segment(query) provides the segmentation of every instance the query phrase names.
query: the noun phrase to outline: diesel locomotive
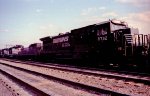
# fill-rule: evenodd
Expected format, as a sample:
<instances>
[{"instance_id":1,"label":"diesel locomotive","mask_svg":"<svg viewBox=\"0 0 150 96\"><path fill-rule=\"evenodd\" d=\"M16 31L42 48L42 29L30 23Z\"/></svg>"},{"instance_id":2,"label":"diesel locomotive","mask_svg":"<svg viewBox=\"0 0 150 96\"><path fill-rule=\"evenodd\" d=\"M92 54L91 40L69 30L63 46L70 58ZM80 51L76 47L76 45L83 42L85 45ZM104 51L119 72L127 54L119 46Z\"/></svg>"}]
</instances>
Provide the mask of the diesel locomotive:
<instances>
[{"instance_id":1,"label":"diesel locomotive","mask_svg":"<svg viewBox=\"0 0 150 96\"><path fill-rule=\"evenodd\" d=\"M58 36L50 37L45 37L40 39L43 43L43 49L41 53L45 59L44 55L50 59L51 58L60 60L64 60L66 59L71 60L86 61L91 63L95 63L98 62L102 64L120 64L139 63L138 59L142 61L141 58L147 58L149 51L148 53L150 41L150 35L147 35L139 34L137 29L129 28L127 24L123 22L115 22L111 20L108 21L99 23L72 30L71 31L70 33L60 34Z\"/></svg>"}]
</instances>

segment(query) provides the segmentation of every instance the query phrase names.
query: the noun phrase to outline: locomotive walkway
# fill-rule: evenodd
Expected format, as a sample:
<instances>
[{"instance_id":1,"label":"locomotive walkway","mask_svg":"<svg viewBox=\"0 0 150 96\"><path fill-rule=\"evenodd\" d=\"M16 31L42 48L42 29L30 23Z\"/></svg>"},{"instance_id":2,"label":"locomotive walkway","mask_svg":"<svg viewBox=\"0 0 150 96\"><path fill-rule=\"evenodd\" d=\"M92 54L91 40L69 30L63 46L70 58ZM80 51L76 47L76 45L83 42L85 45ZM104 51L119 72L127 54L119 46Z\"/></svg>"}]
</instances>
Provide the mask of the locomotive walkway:
<instances>
[{"instance_id":1,"label":"locomotive walkway","mask_svg":"<svg viewBox=\"0 0 150 96\"><path fill-rule=\"evenodd\" d=\"M31 65L29 65L21 63L17 63L1 60L0 61L3 64L8 64L7 66L15 68L22 68L19 70L24 70L36 73L38 72L43 76L51 76L51 78L54 77L56 81L56 78L63 79L60 81L64 80L68 80L74 82L75 85L81 84L83 89L83 85L88 86L88 89L85 90L89 90L89 88L91 88L90 90L94 88L98 91L92 90L93 91L98 92L105 93L105 94L108 93L112 95L131 95L139 95L146 96L150 95L150 87L148 83L148 85L141 82L141 83L134 82L129 80L126 81L126 80L120 78L120 79L112 77L110 78L102 76L95 76L91 74L81 74L69 71L55 69L49 68L47 66L47 68ZM100 89L106 89L102 92L102 90L100 92ZM147 79L149 79L148 77ZM97 93L99 94L101 93Z\"/></svg>"}]
</instances>

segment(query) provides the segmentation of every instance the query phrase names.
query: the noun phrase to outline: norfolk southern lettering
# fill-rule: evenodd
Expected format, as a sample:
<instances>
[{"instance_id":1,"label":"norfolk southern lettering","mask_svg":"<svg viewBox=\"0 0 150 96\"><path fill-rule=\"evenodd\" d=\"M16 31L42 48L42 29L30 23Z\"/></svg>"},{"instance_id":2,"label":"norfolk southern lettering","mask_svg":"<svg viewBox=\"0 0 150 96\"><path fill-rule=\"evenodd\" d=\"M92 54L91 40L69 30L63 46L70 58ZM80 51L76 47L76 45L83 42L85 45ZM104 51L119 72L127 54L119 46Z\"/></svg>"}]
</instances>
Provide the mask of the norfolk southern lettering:
<instances>
[{"instance_id":1,"label":"norfolk southern lettering","mask_svg":"<svg viewBox=\"0 0 150 96\"><path fill-rule=\"evenodd\" d=\"M68 36L64 36L66 37L61 37L53 39L53 43L56 43L67 42L69 38Z\"/></svg>"}]
</instances>

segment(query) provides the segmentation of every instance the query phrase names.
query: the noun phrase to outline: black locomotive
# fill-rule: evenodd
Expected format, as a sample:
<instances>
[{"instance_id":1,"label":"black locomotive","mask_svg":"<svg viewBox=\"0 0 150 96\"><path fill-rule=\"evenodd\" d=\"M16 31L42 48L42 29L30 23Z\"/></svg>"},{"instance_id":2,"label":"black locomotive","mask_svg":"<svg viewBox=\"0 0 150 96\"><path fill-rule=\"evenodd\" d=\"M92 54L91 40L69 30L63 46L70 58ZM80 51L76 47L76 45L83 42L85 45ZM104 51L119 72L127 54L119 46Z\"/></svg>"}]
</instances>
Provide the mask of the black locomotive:
<instances>
[{"instance_id":1,"label":"black locomotive","mask_svg":"<svg viewBox=\"0 0 150 96\"><path fill-rule=\"evenodd\" d=\"M91 64L119 64L124 64L122 65L129 64L139 64L137 65L143 64L144 60L144 59L141 58L146 58L148 57L148 53L150 41L150 37L147 37L150 35L135 34L132 29L128 27L125 23L121 22L117 23L111 20L97 24L95 24L80 28L72 30L71 31L70 33L62 34L57 35L59 36L41 38L40 40L43 42L43 49L41 53L42 57L46 58L47 57L50 59L55 59L64 61L64 60L85 61L90 63Z\"/></svg>"}]
</instances>

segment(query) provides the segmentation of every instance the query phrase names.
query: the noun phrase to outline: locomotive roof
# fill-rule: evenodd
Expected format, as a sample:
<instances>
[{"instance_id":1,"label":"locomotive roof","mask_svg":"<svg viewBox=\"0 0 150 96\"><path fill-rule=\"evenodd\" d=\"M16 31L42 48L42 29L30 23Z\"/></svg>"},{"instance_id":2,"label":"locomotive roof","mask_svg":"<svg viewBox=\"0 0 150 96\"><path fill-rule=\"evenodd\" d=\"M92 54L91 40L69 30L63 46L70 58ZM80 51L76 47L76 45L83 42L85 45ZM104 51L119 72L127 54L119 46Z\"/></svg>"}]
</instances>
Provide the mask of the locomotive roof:
<instances>
[{"instance_id":1,"label":"locomotive roof","mask_svg":"<svg viewBox=\"0 0 150 96\"><path fill-rule=\"evenodd\" d=\"M101 22L93 25L99 25L107 23L110 23L110 21L105 21Z\"/></svg>"},{"instance_id":2,"label":"locomotive roof","mask_svg":"<svg viewBox=\"0 0 150 96\"><path fill-rule=\"evenodd\" d=\"M10 48L6 48L2 49L2 52L4 50L8 50Z\"/></svg>"},{"instance_id":3,"label":"locomotive roof","mask_svg":"<svg viewBox=\"0 0 150 96\"><path fill-rule=\"evenodd\" d=\"M107 23L111 23L111 20L107 20L109 21L106 21L94 24L86 26L79 28L71 30L72 31L73 31L86 28L86 27L90 27L98 25L106 24Z\"/></svg>"},{"instance_id":4,"label":"locomotive roof","mask_svg":"<svg viewBox=\"0 0 150 96\"><path fill-rule=\"evenodd\" d=\"M80 28L74 29L72 30L76 30L88 27L92 26L90 27L103 24L108 23L110 23L110 21L105 21L103 22L98 23L85 26Z\"/></svg>"},{"instance_id":5,"label":"locomotive roof","mask_svg":"<svg viewBox=\"0 0 150 96\"><path fill-rule=\"evenodd\" d=\"M66 36L71 34L68 32L64 33L66 34L60 34L56 36L53 36L52 39L61 37Z\"/></svg>"},{"instance_id":6,"label":"locomotive roof","mask_svg":"<svg viewBox=\"0 0 150 96\"><path fill-rule=\"evenodd\" d=\"M49 36L45 37L39 39L42 41L46 41L51 39L51 37Z\"/></svg>"},{"instance_id":7,"label":"locomotive roof","mask_svg":"<svg viewBox=\"0 0 150 96\"><path fill-rule=\"evenodd\" d=\"M126 22L120 22L122 21L116 22L118 20L114 21L116 20L107 20L109 21L105 21L98 23L86 26L80 28L74 29L71 31L76 30L84 28L92 26L90 27L94 26L99 25L102 25L108 23L113 23L111 24L117 25L128 26L124 23Z\"/></svg>"},{"instance_id":8,"label":"locomotive roof","mask_svg":"<svg viewBox=\"0 0 150 96\"><path fill-rule=\"evenodd\" d=\"M16 45L14 46L9 48L9 49L14 48L22 48L24 46L22 45Z\"/></svg>"},{"instance_id":9,"label":"locomotive roof","mask_svg":"<svg viewBox=\"0 0 150 96\"><path fill-rule=\"evenodd\" d=\"M34 44L30 44L29 47L31 47L39 45L40 47L41 43L32 43Z\"/></svg>"},{"instance_id":10,"label":"locomotive roof","mask_svg":"<svg viewBox=\"0 0 150 96\"><path fill-rule=\"evenodd\" d=\"M71 30L71 32L77 30L83 29L89 27L95 26L97 24L92 24L94 25L90 25L83 27Z\"/></svg>"},{"instance_id":11,"label":"locomotive roof","mask_svg":"<svg viewBox=\"0 0 150 96\"><path fill-rule=\"evenodd\" d=\"M52 40L52 39L61 37L66 36L71 34L68 32L67 32L64 34L59 33L59 35L51 37L49 36L42 38L39 39L42 41L47 41Z\"/></svg>"},{"instance_id":12,"label":"locomotive roof","mask_svg":"<svg viewBox=\"0 0 150 96\"><path fill-rule=\"evenodd\" d=\"M127 26L126 22L117 20L110 20L102 22L95 24L98 25L104 24L107 23L111 23L115 25L118 25Z\"/></svg>"}]
</instances>

